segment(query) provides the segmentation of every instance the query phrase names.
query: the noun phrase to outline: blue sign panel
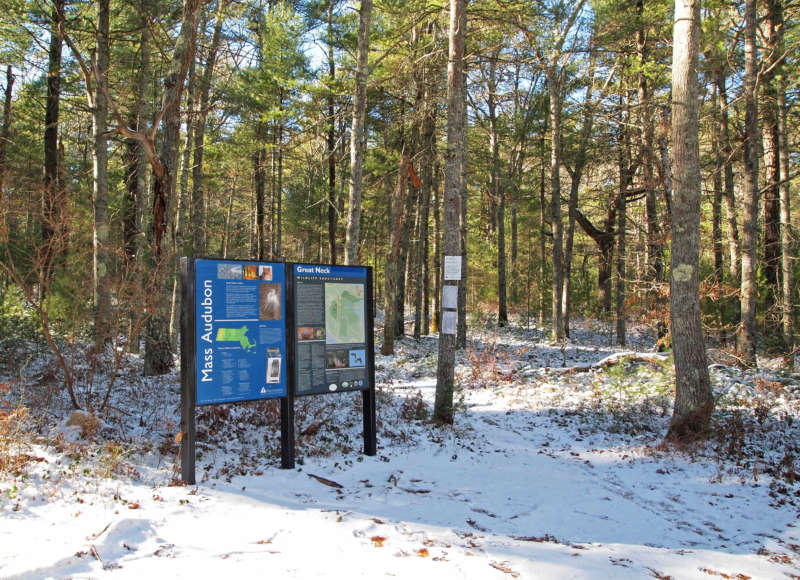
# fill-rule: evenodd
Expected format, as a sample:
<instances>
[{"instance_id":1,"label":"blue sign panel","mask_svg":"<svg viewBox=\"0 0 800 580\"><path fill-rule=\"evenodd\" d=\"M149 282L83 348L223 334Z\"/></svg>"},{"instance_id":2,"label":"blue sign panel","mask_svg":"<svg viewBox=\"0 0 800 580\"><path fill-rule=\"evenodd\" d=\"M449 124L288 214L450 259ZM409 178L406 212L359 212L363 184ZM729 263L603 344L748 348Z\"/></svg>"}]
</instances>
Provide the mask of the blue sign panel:
<instances>
[{"instance_id":1,"label":"blue sign panel","mask_svg":"<svg viewBox=\"0 0 800 580\"><path fill-rule=\"evenodd\" d=\"M286 396L286 344L285 269L283 263L245 262L197 259L195 263L195 320L197 405L202 405L281 397Z\"/></svg>"},{"instance_id":2,"label":"blue sign panel","mask_svg":"<svg viewBox=\"0 0 800 580\"><path fill-rule=\"evenodd\" d=\"M292 339L295 346L295 394L299 396L305 395L369 389L371 381L367 365L368 327L368 306L372 300L367 295L367 268L326 265L293 264L294 309L294 327Z\"/></svg>"}]
</instances>

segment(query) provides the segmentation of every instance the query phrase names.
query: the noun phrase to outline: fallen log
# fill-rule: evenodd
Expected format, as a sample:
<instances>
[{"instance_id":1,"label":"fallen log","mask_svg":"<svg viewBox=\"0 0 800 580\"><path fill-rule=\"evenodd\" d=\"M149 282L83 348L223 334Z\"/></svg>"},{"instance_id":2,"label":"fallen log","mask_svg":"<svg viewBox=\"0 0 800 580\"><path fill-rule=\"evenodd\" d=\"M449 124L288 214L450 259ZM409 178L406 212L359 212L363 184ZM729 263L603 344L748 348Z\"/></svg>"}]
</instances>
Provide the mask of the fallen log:
<instances>
[{"instance_id":1,"label":"fallen log","mask_svg":"<svg viewBox=\"0 0 800 580\"><path fill-rule=\"evenodd\" d=\"M554 368L549 368L546 372L557 375L587 372L620 364L631 362L638 362L650 364L655 366L660 365L670 357L672 353L646 353L629 351L625 352L615 353L593 363L584 363L568 367Z\"/></svg>"}]
</instances>

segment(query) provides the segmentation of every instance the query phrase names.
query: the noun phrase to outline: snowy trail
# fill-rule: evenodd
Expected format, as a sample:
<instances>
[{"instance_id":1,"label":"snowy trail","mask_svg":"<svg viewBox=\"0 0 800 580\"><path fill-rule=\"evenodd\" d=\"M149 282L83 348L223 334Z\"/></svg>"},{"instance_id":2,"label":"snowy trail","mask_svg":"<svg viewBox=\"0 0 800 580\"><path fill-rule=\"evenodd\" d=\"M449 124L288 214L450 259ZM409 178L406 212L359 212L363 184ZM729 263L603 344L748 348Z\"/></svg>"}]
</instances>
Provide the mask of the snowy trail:
<instances>
[{"instance_id":1,"label":"snowy trail","mask_svg":"<svg viewBox=\"0 0 800 580\"><path fill-rule=\"evenodd\" d=\"M794 502L774 497L769 476L733 470L708 458L653 449L658 433L639 428L626 432L608 430L607 406L593 407L602 379L536 376L507 378L517 361L499 356L496 375L462 364L463 399L454 429L438 430L422 419L409 419L418 403L430 408L435 388L428 356L433 345L401 344L406 354L384 360L382 423L377 458L337 450L336 441L360 445L358 413L345 399L326 398L332 419L318 432L333 441L319 453L301 454L296 470L278 470L274 457L257 454L266 438L274 436L268 425L247 423L255 416L233 411L226 420L230 430L204 438L198 468L203 483L195 487L171 486L173 455L152 452L129 460L137 475L98 477L97 464L84 455L79 461L44 448L31 481L21 481L12 502L8 481L0 482L0 578L181 578L238 577L317 578L558 579L650 578L800 578L800 536ZM166 424L176 406L168 389L163 399L147 403L169 414L154 414L154 423ZM578 362L605 357L607 352L587 351ZM172 440L169 431L146 435L153 441ZM549 359L553 353L538 347L536 352ZM307 423L316 420L313 409L305 414ZM125 432L136 432L137 424L129 423ZM207 431L223 423L206 424Z\"/></svg>"}]
</instances>

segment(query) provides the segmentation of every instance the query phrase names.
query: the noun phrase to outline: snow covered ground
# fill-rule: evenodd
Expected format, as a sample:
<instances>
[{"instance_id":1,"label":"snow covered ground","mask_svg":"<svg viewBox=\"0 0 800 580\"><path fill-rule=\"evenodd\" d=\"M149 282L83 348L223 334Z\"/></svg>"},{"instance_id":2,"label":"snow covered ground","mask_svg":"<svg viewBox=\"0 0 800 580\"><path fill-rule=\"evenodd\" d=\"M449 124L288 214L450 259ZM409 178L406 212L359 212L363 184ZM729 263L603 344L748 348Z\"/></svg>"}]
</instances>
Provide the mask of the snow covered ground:
<instances>
[{"instance_id":1,"label":"snow covered ground","mask_svg":"<svg viewBox=\"0 0 800 580\"><path fill-rule=\"evenodd\" d=\"M565 345L550 345L539 329L487 331L472 335L468 351L459 355L456 426L448 430L428 424L435 389L436 337L400 340L395 356L378 358L378 456L361 456L360 395L347 393L297 401L298 464L295 470L279 470L278 416L274 402L198 409L198 486L177 485L178 376L142 380L138 357L129 357L112 392L111 412L97 428L66 427L67 405L57 397L30 420L39 432L27 443L0 450L21 463L0 479L0 578L207 578L211 577L344 578L800 578L800 379L767 360L756 373L718 363L711 366L718 402L713 439L702 447L677 450L660 446L673 404L671 364L652 357L590 369L586 367L617 352L603 329L586 322ZM47 375L45 362L32 363L25 400L44 404L33 378ZM653 340L633 332L631 349L646 352ZM16 397L17 384L5 397Z\"/></svg>"}]
</instances>

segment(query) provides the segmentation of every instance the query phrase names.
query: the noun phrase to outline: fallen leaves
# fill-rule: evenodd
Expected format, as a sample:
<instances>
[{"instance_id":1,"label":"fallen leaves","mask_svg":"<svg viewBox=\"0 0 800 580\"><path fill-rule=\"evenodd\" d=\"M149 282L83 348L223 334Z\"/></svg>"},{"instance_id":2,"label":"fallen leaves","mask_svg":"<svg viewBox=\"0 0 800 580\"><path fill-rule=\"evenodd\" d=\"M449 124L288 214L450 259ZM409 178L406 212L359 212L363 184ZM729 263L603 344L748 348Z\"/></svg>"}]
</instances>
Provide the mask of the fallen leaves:
<instances>
[{"instance_id":1,"label":"fallen leaves","mask_svg":"<svg viewBox=\"0 0 800 580\"><path fill-rule=\"evenodd\" d=\"M650 567L646 567L650 572L653 577L658 579L659 580L673 580L673 577L669 575L663 573L655 569Z\"/></svg>"},{"instance_id":2,"label":"fallen leaves","mask_svg":"<svg viewBox=\"0 0 800 580\"><path fill-rule=\"evenodd\" d=\"M509 567L508 562L500 562L492 561L489 565L493 568L505 573L513 577L514 578L518 578L520 574Z\"/></svg>"},{"instance_id":3,"label":"fallen leaves","mask_svg":"<svg viewBox=\"0 0 800 580\"><path fill-rule=\"evenodd\" d=\"M403 488L399 488L403 491L407 493L414 494L427 494L431 493L431 490L427 489L421 489Z\"/></svg>"},{"instance_id":4,"label":"fallen leaves","mask_svg":"<svg viewBox=\"0 0 800 580\"><path fill-rule=\"evenodd\" d=\"M727 580L750 580L751 577L742 573L733 574L729 574L722 572L717 571L710 569L700 567L700 571L710 575L716 575L721 577Z\"/></svg>"},{"instance_id":5,"label":"fallen leaves","mask_svg":"<svg viewBox=\"0 0 800 580\"><path fill-rule=\"evenodd\" d=\"M559 544L559 540L555 537L548 534L543 535L545 536L520 536L514 537L515 540L529 542L544 543L546 542Z\"/></svg>"},{"instance_id":6,"label":"fallen leaves","mask_svg":"<svg viewBox=\"0 0 800 580\"><path fill-rule=\"evenodd\" d=\"M308 473L307 475L312 478L325 485L338 489L343 489L344 486L332 480L323 477Z\"/></svg>"}]
</instances>

